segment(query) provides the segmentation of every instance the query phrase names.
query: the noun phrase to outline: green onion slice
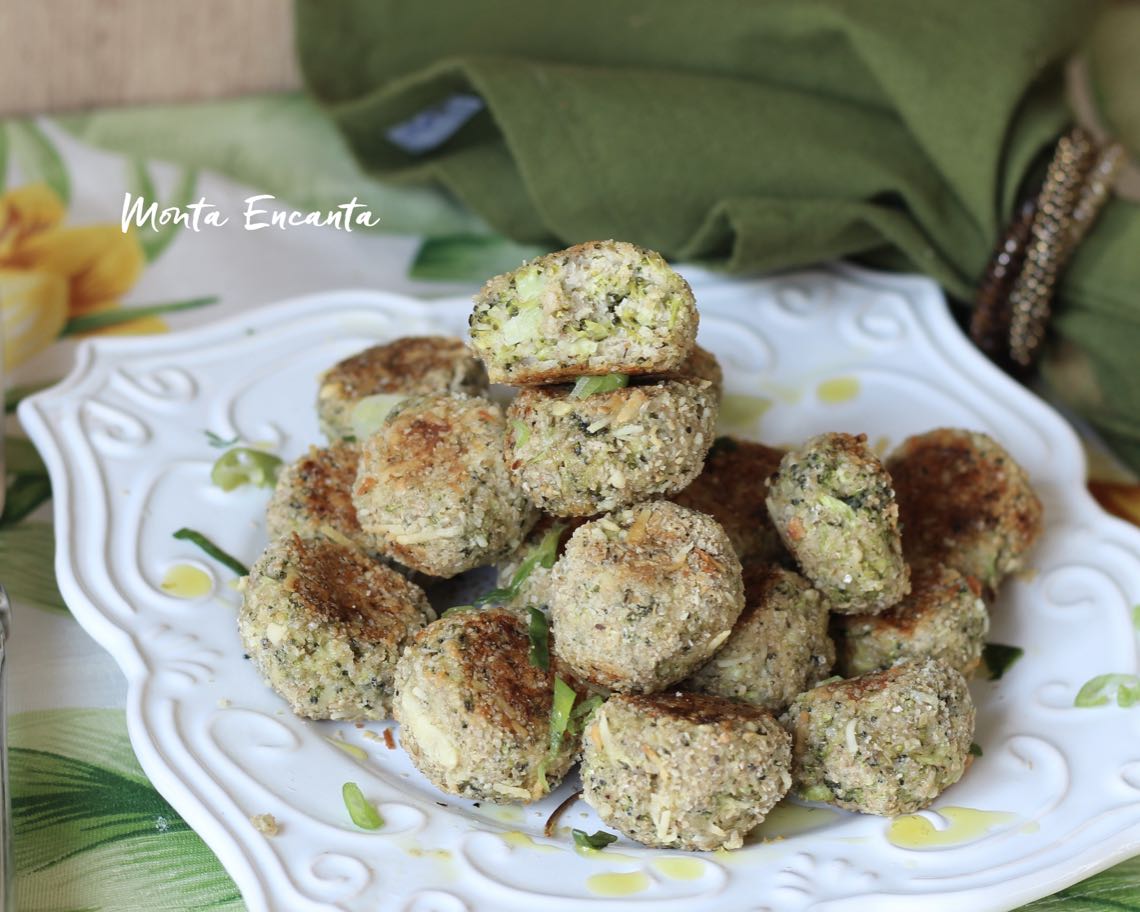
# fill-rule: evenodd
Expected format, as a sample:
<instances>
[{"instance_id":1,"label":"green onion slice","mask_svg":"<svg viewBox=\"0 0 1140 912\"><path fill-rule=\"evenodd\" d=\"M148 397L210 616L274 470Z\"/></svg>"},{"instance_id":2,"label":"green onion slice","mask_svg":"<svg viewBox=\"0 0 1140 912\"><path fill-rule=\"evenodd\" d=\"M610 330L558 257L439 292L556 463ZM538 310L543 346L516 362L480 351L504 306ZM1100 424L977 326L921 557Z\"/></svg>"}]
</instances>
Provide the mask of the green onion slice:
<instances>
[{"instance_id":1,"label":"green onion slice","mask_svg":"<svg viewBox=\"0 0 1140 912\"><path fill-rule=\"evenodd\" d=\"M228 440L224 439L217 434L207 429L204 432L210 446L220 449L227 449L237 444L239 437L236 436Z\"/></svg>"},{"instance_id":2,"label":"green onion slice","mask_svg":"<svg viewBox=\"0 0 1140 912\"><path fill-rule=\"evenodd\" d=\"M975 757L979 757L983 756L983 751L980 745L975 742L971 742L969 749L969 754Z\"/></svg>"},{"instance_id":3,"label":"green onion slice","mask_svg":"<svg viewBox=\"0 0 1140 912\"><path fill-rule=\"evenodd\" d=\"M223 490L227 492L246 484L251 484L261 487L273 487L282 461L279 457L263 451L246 447L236 447L229 450L216 460L211 471L211 481Z\"/></svg>"},{"instance_id":4,"label":"green onion slice","mask_svg":"<svg viewBox=\"0 0 1140 912\"><path fill-rule=\"evenodd\" d=\"M549 749L547 754L539 764L537 770L537 776L543 792L549 791L545 773L546 769L557 757L564 736L572 719L572 710L577 697L576 691L556 675L554 679L552 706L549 734Z\"/></svg>"},{"instance_id":5,"label":"green onion slice","mask_svg":"<svg viewBox=\"0 0 1140 912\"><path fill-rule=\"evenodd\" d=\"M363 829L372 830L378 829L384 825L384 821L375 807L365 799L358 785L353 782L345 782L342 788L342 794L345 805L354 824Z\"/></svg>"},{"instance_id":6,"label":"green onion slice","mask_svg":"<svg viewBox=\"0 0 1140 912\"><path fill-rule=\"evenodd\" d=\"M408 397L401 394L374 394L360 399L353 405L350 415L350 422L355 439L363 441L380 430L386 418L393 408Z\"/></svg>"},{"instance_id":7,"label":"green onion slice","mask_svg":"<svg viewBox=\"0 0 1140 912\"><path fill-rule=\"evenodd\" d=\"M583 399L595 394L608 392L627 387L630 378L628 374L618 373L612 373L599 376L586 376L578 378L572 390L571 395L576 398Z\"/></svg>"},{"instance_id":8,"label":"green onion slice","mask_svg":"<svg viewBox=\"0 0 1140 912\"><path fill-rule=\"evenodd\" d=\"M528 660L531 666L547 671L550 667L549 642L549 632L547 620L542 611L534 607L529 607L530 616L528 630L530 645Z\"/></svg>"},{"instance_id":9,"label":"green onion slice","mask_svg":"<svg viewBox=\"0 0 1140 912\"><path fill-rule=\"evenodd\" d=\"M605 698L600 695L595 694L577 705L573 708L568 726L569 733L577 735L582 731L590 716L596 708L605 702Z\"/></svg>"},{"instance_id":10,"label":"green onion slice","mask_svg":"<svg viewBox=\"0 0 1140 912\"><path fill-rule=\"evenodd\" d=\"M1132 674L1105 674L1093 678L1080 689L1074 701L1074 707L1089 708L1107 705L1114 696L1119 707L1128 708L1140 702L1140 676Z\"/></svg>"},{"instance_id":11,"label":"green onion slice","mask_svg":"<svg viewBox=\"0 0 1140 912\"><path fill-rule=\"evenodd\" d=\"M208 555L231 569L240 576L248 576L249 570L245 565L213 543L213 542L200 532L184 527L172 534L175 539L188 541L196 545Z\"/></svg>"},{"instance_id":12,"label":"green onion slice","mask_svg":"<svg viewBox=\"0 0 1140 912\"><path fill-rule=\"evenodd\" d=\"M529 439L531 433L529 427L522 421L518 419L511 419L511 425L515 433L514 446L521 447L525 446Z\"/></svg>"},{"instance_id":13,"label":"green onion slice","mask_svg":"<svg viewBox=\"0 0 1140 912\"><path fill-rule=\"evenodd\" d=\"M599 851L616 841L618 837L605 831L597 831L592 834L588 834L584 831L576 828L572 830L572 834L575 844L581 848L595 850Z\"/></svg>"},{"instance_id":14,"label":"green onion slice","mask_svg":"<svg viewBox=\"0 0 1140 912\"><path fill-rule=\"evenodd\" d=\"M361 762L367 761L369 755L360 747L340 739L326 736L325 740L346 754Z\"/></svg>"},{"instance_id":15,"label":"green onion slice","mask_svg":"<svg viewBox=\"0 0 1140 912\"><path fill-rule=\"evenodd\" d=\"M983 650L983 661L989 673L989 680L1000 680L1013 664L1024 655L1024 650L1019 647L987 642Z\"/></svg>"},{"instance_id":16,"label":"green onion slice","mask_svg":"<svg viewBox=\"0 0 1140 912\"><path fill-rule=\"evenodd\" d=\"M523 585L537 565L549 570L556 560L560 538L565 528L565 524L557 523L550 528L515 572L508 586L494 589L477 598L474 603L476 606L491 603L509 603L517 597Z\"/></svg>"},{"instance_id":17,"label":"green onion slice","mask_svg":"<svg viewBox=\"0 0 1140 912\"><path fill-rule=\"evenodd\" d=\"M570 721L572 709L577 697L576 691L559 677L555 675L553 693L553 702L550 723L550 751L552 755L560 749L562 740Z\"/></svg>"}]
</instances>

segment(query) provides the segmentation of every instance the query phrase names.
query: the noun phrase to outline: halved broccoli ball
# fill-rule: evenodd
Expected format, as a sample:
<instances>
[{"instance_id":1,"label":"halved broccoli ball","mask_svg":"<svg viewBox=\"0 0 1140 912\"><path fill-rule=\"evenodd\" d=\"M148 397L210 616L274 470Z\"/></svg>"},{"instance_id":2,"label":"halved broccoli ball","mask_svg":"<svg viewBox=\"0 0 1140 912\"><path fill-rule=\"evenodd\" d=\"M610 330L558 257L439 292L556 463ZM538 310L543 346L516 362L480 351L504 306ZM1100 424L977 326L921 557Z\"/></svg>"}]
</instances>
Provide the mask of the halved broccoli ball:
<instances>
[{"instance_id":1,"label":"halved broccoli ball","mask_svg":"<svg viewBox=\"0 0 1140 912\"><path fill-rule=\"evenodd\" d=\"M961 778L971 759L970 751L975 723L975 710L963 675L937 659L908 659L884 671L822 684L796 698L780 719L793 736L793 789L801 798L825 802L853 811L881 815L909 814L929 806L943 791Z\"/></svg>"},{"instance_id":2,"label":"halved broccoli ball","mask_svg":"<svg viewBox=\"0 0 1140 912\"><path fill-rule=\"evenodd\" d=\"M359 448L349 441L337 441L325 448L310 447L309 451L279 472L274 492L267 507L266 528L270 540L295 532L303 537L323 536L353 543L370 554L379 554L379 541L361 530L352 500L352 488L356 477L359 459Z\"/></svg>"},{"instance_id":3,"label":"halved broccoli ball","mask_svg":"<svg viewBox=\"0 0 1140 912\"><path fill-rule=\"evenodd\" d=\"M828 677L835 658L835 647L828 633L829 615L827 603L808 581L797 573L772 564L760 565L751 564L744 567L745 609L721 649L682 684L685 689L743 700L779 713L798 695Z\"/></svg>"},{"instance_id":4,"label":"halved broccoli ball","mask_svg":"<svg viewBox=\"0 0 1140 912\"><path fill-rule=\"evenodd\" d=\"M725 533L712 518L666 501L653 501L588 522L575 531L552 572L550 590L552 624L558 633L558 653L581 678L617 692L657 692L683 679L706 661L725 642L744 605L740 564Z\"/></svg>"},{"instance_id":5,"label":"halved broccoli ball","mask_svg":"<svg viewBox=\"0 0 1140 912\"><path fill-rule=\"evenodd\" d=\"M320 428L331 440L354 437L353 410L362 400L374 396L389 396L391 406L407 396L451 392L481 395L487 393L488 383L486 373L481 363L460 339L440 336L399 338L389 343L373 346L339 362L320 376L317 405Z\"/></svg>"},{"instance_id":6,"label":"halved broccoli ball","mask_svg":"<svg viewBox=\"0 0 1140 912\"><path fill-rule=\"evenodd\" d=\"M397 658L414 633L436 617L423 591L395 571L366 557L353 547L323 538L305 539L293 533L273 541L254 564L246 581L237 623L245 651L269 686L286 700L295 714L312 719L376 720L389 717Z\"/></svg>"},{"instance_id":7,"label":"halved broccoli ball","mask_svg":"<svg viewBox=\"0 0 1140 912\"><path fill-rule=\"evenodd\" d=\"M613 696L595 711L583 734L582 795L604 822L637 841L650 846L702 851L740 848L746 834L758 824L790 788L790 739L771 715L758 707L714 696L678 693L649 696Z\"/></svg>"},{"instance_id":8,"label":"halved broccoli ball","mask_svg":"<svg viewBox=\"0 0 1140 912\"><path fill-rule=\"evenodd\" d=\"M519 613L505 608L469 609L448 615L419 632L400 659L396 673L395 717L401 724L400 741L415 765L438 789L468 798L505 802L530 802L542 797L559 783L579 754L579 737L567 733L552 748L551 725L556 675L573 688L573 677L554 660L549 671L540 669L528 660L530 648L527 625Z\"/></svg>"},{"instance_id":9,"label":"halved broccoli ball","mask_svg":"<svg viewBox=\"0 0 1140 912\"><path fill-rule=\"evenodd\" d=\"M685 487L700 471L712 439L718 410L713 389L706 380L661 380L590 395L580 399L569 386L532 387L522 390L507 409L506 457L513 482L543 511L560 516L589 516L628 506L656 495L671 494Z\"/></svg>"},{"instance_id":10,"label":"halved broccoli ball","mask_svg":"<svg viewBox=\"0 0 1140 912\"><path fill-rule=\"evenodd\" d=\"M900 603L877 615L836 617L836 631L839 657L838 668L844 676L853 676L889 667L901 658L938 658L968 677L979 664L989 628L989 618L979 581L941 564L928 562L912 566L912 591Z\"/></svg>"},{"instance_id":11,"label":"halved broccoli ball","mask_svg":"<svg viewBox=\"0 0 1140 912\"><path fill-rule=\"evenodd\" d=\"M408 567L434 576L447 577L497 560L518 547L538 516L521 491L511 485L503 456L504 419L500 406L485 399L453 393L406 399L389 414L378 432L363 442L353 498L361 528L379 540L383 553Z\"/></svg>"},{"instance_id":12,"label":"halved broccoli ball","mask_svg":"<svg viewBox=\"0 0 1140 912\"><path fill-rule=\"evenodd\" d=\"M674 502L713 516L722 526L729 537L742 563L789 560L789 556L769 515L766 503L767 480L778 468L784 452L759 443L728 436L716 438L706 458L703 470L686 488L671 497Z\"/></svg>"},{"instance_id":13,"label":"halved broccoli ball","mask_svg":"<svg viewBox=\"0 0 1140 912\"><path fill-rule=\"evenodd\" d=\"M828 600L834 612L846 614L875 614L900 601L910 590L909 569L903 558L898 523L898 511L889 475L866 443L865 435L830 433L817 436L783 456L778 472L769 479L768 509L777 530L803 573Z\"/></svg>"},{"instance_id":14,"label":"halved broccoli ball","mask_svg":"<svg viewBox=\"0 0 1140 912\"><path fill-rule=\"evenodd\" d=\"M469 322L473 347L485 363L492 382L526 385L572 380L580 376L613 373L636 374L667 372L681 365L695 342L698 318L690 285L656 253L625 242L611 241L588 242L532 260L512 272L491 278L475 298L475 306Z\"/></svg>"},{"instance_id":15,"label":"halved broccoli ball","mask_svg":"<svg viewBox=\"0 0 1140 912\"><path fill-rule=\"evenodd\" d=\"M911 560L929 559L941 562L981 581L986 586L995 590L1005 576L1018 568L1042 531L1042 506L1025 473L1002 446L984 433L955 429L938 429L906 439L887 461L898 500L905 552Z\"/></svg>"}]
</instances>

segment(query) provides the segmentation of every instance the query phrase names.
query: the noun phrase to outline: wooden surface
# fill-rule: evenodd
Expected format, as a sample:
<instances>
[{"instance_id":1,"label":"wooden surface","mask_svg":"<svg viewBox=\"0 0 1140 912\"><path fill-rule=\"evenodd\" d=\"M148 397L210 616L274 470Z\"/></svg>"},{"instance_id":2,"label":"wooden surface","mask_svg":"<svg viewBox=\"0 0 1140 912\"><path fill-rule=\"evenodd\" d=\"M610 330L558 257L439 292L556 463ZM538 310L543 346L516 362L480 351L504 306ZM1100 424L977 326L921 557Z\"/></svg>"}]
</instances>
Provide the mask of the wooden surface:
<instances>
[{"instance_id":1,"label":"wooden surface","mask_svg":"<svg viewBox=\"0 0 1140 912\"><path fill-rule=\"evenodd\" d=\"M0 114L49 112L145 102L176 101L234 96L251 92L293 88L299 85L293 45L291 0L0 0Z\"/></svg>"}]
</instances>

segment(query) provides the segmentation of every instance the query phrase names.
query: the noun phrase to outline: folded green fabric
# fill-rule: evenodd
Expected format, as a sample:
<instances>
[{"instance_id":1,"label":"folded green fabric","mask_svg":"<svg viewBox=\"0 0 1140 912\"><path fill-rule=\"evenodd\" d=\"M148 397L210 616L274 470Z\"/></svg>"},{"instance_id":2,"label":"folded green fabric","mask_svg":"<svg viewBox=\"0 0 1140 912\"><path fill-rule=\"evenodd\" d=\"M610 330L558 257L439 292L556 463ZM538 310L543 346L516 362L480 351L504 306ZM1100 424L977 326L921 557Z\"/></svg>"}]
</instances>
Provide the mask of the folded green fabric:
<instances>
[{"instance_id":1,"label":"folded green fabric","mask_svg":"<svg viewBox=\"0 0 1140 912\"><path fill-rule=\"evenodd\" d=\"M520 2L414 4L395 0L297 1L298 50L308 88L342 130L365 169L387 180L440 182L512 240L559 246L591 238L618 237L658 249L671 258L715 260L735 271L773 270L839 257L931 275L957 300L969 301L995 242L1024 189L1026 178L1071 119L1062 97L1062 63L1091 24L1097 5L1073 0L946 0L917 4L903 0L798 0L794 2L645 0L548 4ZM1056 333L1086 375L1078 405L1132 465L1140 468L1140 384L1131 383L1140 330L1140 209L1115 200L1072 263L1057 302Z\"/></svg>"}]
</instances>

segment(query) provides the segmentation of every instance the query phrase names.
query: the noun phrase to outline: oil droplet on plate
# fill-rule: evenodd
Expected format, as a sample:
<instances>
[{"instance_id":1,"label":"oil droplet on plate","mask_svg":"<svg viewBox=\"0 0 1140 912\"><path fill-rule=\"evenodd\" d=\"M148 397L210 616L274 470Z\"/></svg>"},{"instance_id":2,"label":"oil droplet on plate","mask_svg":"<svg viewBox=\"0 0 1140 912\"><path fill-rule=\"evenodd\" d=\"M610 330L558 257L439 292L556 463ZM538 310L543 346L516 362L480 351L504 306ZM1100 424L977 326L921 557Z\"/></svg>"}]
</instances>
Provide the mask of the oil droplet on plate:
<instances>
[{"instance_id":1,"label":"oil droplet on plate","mask_svg":"<svg viewBox=\"0 0 1140 912\"><path fill-rule=\"evenodd\" d=\"M638 871L633 872L596 874L587 878L586 885L589 890L597 895L611 897L627 896L644 891L650 886L650 879L645 873Z\"/></svg>"},{"instance_id":2,"label":"oil droplet on plate","mask_svg":"<svg viewBox=\"0 0 1140 912\"><path fill-rule=\"evenodd\" d=\"M604 861L613 863L618 862L629 862L638 863L642 860L635 856L619 853L607 848L603 850L596 849L586 846L574 844L574 851L580 856L587 859Z\"/></svg>"},{"instance_id":3,"label":"oil droplet on plate","mask_svg":"<svg viewBox=\"0 0 1140 912\"><path fill-rule=\"evenodd\" d=\"M823 403L836 404L848 401L855 398L859 394L860 386L858 379L854 377L841 377L829 379L820 383L817 388L817 396Z\"/></svg>"},{"instance_id":4,"label":"oil droplet on plate","mask_svg":"<svg viewBox=\"0 0 1140 912\"><path fill-rule=\"evenodd\" d=\"M507 823L513 823L522 822L524 818L524 814L520 808L508 805L494 805L489 807L485 805L482 810L489 816Z\"/></svg>"},{"instance_id":5,"label":"oil droplet on plate","mask_svg":"<svg viewBox=\"0 0 1140 912\"><path fill-rule=\"evenodd\" d=\"M745 394L725 394L720 407L718 423L720 427L727 429L737 429L754 427L773 404L771 399L764 397Z\"/></svg>"},{"instance_id":6,"label":"oil droplet on plate","mask_svg":"<svg viewBox=\"0 0 1140 912\"><path fill-rule=\"evenodd\" d=\"M792 836L825 826L839 819L840 813L827 808L807 807L787 802L781 802L772 809L762 823L753 831L753 835L761 839L768 839Z\"/></svg>"},{"instance_id":7,"label":"oil droplet on plate","mask_svg":"<svg viewBox=\"0 0 1140 912\"><path fill-rule=\"evenodd\" d=\"M918 815L906 815L895 818L887 829L887 840L895 846L911 849L922 849L964 844L983 836L996 827L1017 820L1017 815L1006 812L983 811L969 808L955 807L936 808L935 812L949 823L944 829L938 830L929 819Z\"/></svg>"},{"instance_id":8,"label":"oil droplet on plate","mask_svg":"<svg viewBox=\"0 0 1140 912\"><path fill-rule=\"evenodd\" d=\"M414 857L419 857L428 858L441 861L448 861L452 859L452 854L449 850L439 849L424 848L418 846L407 849L407 853Z\"/></svg>"},{"instance_id":9,"label":"oil droplet on plate","mask_svg":"<svg viewBox=\"0 0 1140 912\"><path fill-rule=\"evenodd\" d=\"M197 567L189 564L175 564L167 570L160 585L163 591L177 598L190 599L196 599L211 594L214 585L213 580L209 574Z\"/></svg>"},{"instance_id":10,"label":"oil droplet on plate","mask_svg":"<svg viewBox=\"0 0 1140 912\"><path fill-rule=\"evenodd\" d=\"M541 852L556 852L559 850L554 846L537 842L530 836L520 831L509 831L504 833L500 834L501 839L509 846L513 848L525 848Z\"/></svg>"},{"instance_id":11,"label":"oil droplet on plate","mask_svg":"<svg viewBox=\"0 0 1140 912\"><path fill-rule=\"evenodd\" d=\"M704 876L706 867L705 863L699 859L682 857L669 857L656 860L651 863L653 868L667 878L678 880L696 880Z\"/></svg>"}]
</instances>

